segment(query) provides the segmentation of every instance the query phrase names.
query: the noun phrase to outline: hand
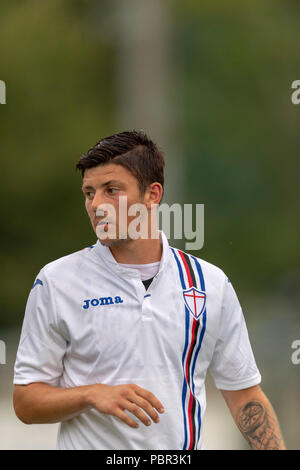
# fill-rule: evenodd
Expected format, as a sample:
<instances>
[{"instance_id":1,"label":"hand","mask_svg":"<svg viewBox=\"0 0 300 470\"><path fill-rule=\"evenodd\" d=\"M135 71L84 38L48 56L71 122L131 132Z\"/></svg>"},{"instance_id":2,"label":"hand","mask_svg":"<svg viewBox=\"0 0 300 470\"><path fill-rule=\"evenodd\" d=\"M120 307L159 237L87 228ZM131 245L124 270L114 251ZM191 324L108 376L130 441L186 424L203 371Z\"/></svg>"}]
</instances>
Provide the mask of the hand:
<instances>
[{"instance_id":1,"label":"hand","mask_svg":"<svg viewBox=\"0 0 300 470\"><path fill-rule=\"evenodd\" d=\"M131 427L136 428L140 425L125 413L125 409L133 414L148 427L151 423L150 417L155 423L159 422L159 416L155 410L155 409L160 413L164 412L163 406L156 396L149 391L134 384L127 384L114 386L103 384L95 384L90 386L88 397L88 404L102 413L112 415L117 417ZM148 415L148 416L142 411L143 409Z\"/></svg>"}]
</instances>

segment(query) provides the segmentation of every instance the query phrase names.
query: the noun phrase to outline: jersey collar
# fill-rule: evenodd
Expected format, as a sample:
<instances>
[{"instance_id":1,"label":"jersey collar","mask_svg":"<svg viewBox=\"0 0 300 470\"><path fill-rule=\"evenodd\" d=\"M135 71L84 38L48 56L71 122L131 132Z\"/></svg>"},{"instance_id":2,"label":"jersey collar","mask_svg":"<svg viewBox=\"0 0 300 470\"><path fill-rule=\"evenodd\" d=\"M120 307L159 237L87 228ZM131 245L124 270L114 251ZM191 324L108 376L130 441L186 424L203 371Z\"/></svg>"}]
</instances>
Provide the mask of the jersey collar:
<instances>
[{"instance_id":1,"label":"jersey collar","mask_svg":"<svg viewBox=\"0 0 300 470\"><path fill-rule=\"evenodd\" d=\"M138 270L131 268L123 266L116 261L109 247L102 245L98 239L92 251L105 262L110 268L112 270L118 274L123 277L127 277L140 278L140 274ZM162 245L162 256L160 262L159 270L157 275L163 270L167 263L170 257L170 250L168 240L164 232L159 229L159 238Z\"/></svg>"}]
</instances>

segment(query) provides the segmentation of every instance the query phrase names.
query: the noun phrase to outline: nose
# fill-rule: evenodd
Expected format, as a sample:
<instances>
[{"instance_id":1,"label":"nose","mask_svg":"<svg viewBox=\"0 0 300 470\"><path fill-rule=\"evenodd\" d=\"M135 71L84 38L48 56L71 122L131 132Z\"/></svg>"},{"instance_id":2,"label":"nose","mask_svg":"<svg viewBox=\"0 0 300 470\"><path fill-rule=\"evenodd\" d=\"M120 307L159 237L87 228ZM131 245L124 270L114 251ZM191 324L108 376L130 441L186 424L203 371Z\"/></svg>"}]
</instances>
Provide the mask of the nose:
<instances>
[{"instance_id":1,"label":"nose","mask_svg":"<svg viewBox=\"0 0 300 470\"><path fill-rule=\"evenodd\" d=\"M94 213L96 213L97 209L99 206L99 205L104 203L104 201L99 192L96 192L92 201L91 207ZM102 214L97 214L100 215Z\"/></svg>"},{"instance_id":2,"label":"nose","mask_svg":"<svg viewBox=\"0 0 300 470\"><path fill-rule=\"evenodd\" d=\"M105 201L103 196L102 195L98 193L99 194L96 193L92 201L91 206L92 211L94 215L92 216L97 220L101 220L105 217L108 217L111 212L111 206ZM112 214L111 217L113 216Z\"/></svg>"}]
</instances>

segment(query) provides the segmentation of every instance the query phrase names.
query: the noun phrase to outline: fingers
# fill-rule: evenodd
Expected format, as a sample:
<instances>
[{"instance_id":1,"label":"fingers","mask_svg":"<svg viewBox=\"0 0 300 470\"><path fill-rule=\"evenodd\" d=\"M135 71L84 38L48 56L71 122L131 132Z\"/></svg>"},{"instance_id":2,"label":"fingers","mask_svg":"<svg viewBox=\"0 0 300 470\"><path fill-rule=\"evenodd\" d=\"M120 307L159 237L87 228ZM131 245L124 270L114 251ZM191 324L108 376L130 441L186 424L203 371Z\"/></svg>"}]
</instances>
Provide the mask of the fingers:
<instances>
[{"instance_id":1,"label":"fingers","mask_svg":"<svg viewBox=\"0 0 300 470\"><path fill-rule=\"evenodd\" d=\"M112 414L117 417L129 426L133 428L137 428L139 427L138 423L131 418L120 408L118 408Z\"/></svg>"},{"instance_id":2,"label":"fingers","mask_svg":"<svg viewBox=\"0 0 300 470\"><path fill-rule=\"evenodd\" d=\"M91 400L92 405L102 413L110 414L117 417L129 426L134 428L138 428L138 423L125 412L128 411L136 417L141 422L148 427L152 422L159 423L159 416L157 412L163 413L164 409L162 404L153 393L134 384L125 384L127 385L107 386L101 386L99 395L94 396L93 401ZM96 392L99 388L98 386Z\"/></svg>"},{"instance_id":3,"label":"fingers","mask_svg":"<svg viewBox=\"0 0 300 470\"><path fill-rule=\"evenodd\" d=\"M137 417L141 421L148 427L151 423L149 416L154 423L158 423L160 419L158 414L155 409L155 408L161 413L165 412L162 403L158 400L154 394L134 384L130 384L126 394L123 398L125 399L123 403L123 407L129 411Z\"/></svg>"},{"instance_id":4,"label":"fingers","mask_svg":"<svg viewBox=\"0 0 300 470\"><path fill-rule=\"evenodd\" d=\"M131 418L124 410L128 411L137 417L145 426L149 426L151 424L151 420L149 418L141 409L138 405L128 400L123 400L119 402L119 406L114 408L111 413L112 414L120 419L124 422L131 427L136 428L138 427L138 423Z\"/></svg>"},{"instance_id":5,"label":"fingers","mask_svg":"<svg viewBox=\"0 0 300 470\"><path fill-rule=\"evenodd\" d=\"M151 420L149 418L136 403L134 403L128 400L124 400L124 401L120 403L121 408L128 411L137 417L144 425L148 426L151 424Z\"/></svg>"},{"instance_id":6,"label":"fingers","mask_svg":"<svg viewBox=\"0 0 300 470\"><path fill-rule=\"evenodd\" d=\"M156 408L156 409L159 413L163 413L164 412L164 408L162 404L153 393L140 387L136 385L134 387L135 393L141 397L152 405L152 407Z\"/></svg>"},{"instance_id":7,"label":"fingers","mask_svg":"<svg viewBox=\"0 0 300 470\"><path fill-rule=\"evenodd\" d=\"M146 425L150 425L151 421L149 419L149 415L153 422L158 423L159 421L159 416L155 410L148 401L137 395L136 395L128 398L129 402L129 405L127 405L127 409L134 414ZM143 409L148 415L147 417L142 411Z\"/></svg>"}]
</instances>

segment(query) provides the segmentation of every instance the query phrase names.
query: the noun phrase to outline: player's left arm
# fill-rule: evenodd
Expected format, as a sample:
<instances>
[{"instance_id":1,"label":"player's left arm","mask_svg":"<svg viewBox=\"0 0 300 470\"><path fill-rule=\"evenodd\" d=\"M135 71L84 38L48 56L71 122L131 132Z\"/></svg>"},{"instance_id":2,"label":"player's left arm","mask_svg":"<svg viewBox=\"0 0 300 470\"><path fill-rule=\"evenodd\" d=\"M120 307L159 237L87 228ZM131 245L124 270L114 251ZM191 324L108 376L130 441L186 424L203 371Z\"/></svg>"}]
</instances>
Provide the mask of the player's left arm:
<instances>
[{"instance_id":1,"label":"player's left arm","mask_svg":"<svg viewBox=\"0 0 300 470\"><path fill-rule=\"evenodd\" d=\"M257 385L252 387L236 391L220 390L234 419L239 429L253 450L286 450L286 448L281 432L278 420L270 402L260 387Z\"/></svg>"}]
</instances>

